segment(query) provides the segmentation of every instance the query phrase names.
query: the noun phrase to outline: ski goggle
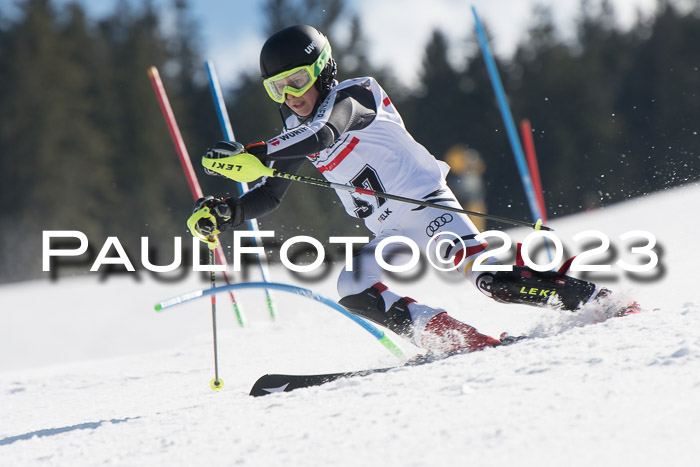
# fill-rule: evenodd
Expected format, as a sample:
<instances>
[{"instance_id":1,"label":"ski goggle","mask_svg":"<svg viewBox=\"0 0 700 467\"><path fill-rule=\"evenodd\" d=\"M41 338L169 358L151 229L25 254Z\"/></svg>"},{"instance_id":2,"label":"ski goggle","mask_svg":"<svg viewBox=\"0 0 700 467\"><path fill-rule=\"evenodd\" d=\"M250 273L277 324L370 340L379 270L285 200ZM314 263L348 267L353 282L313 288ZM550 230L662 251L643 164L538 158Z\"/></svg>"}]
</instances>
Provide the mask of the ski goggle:
<instances>
[{"instance_id":1,"label":"ski goggle","mask_svg":"<svg viewBox=\"0 0 700 467\"><path fill-rule=\"evenodd\" d=\"M297 97L301 96L311 88L326 65L331 55L331 48L328 42L315 62L309 65L299 66L263 80L264 86L270 98L274 101L280 103L284 103L286 99L287 94Z\"/></svg>"}]
</instances>

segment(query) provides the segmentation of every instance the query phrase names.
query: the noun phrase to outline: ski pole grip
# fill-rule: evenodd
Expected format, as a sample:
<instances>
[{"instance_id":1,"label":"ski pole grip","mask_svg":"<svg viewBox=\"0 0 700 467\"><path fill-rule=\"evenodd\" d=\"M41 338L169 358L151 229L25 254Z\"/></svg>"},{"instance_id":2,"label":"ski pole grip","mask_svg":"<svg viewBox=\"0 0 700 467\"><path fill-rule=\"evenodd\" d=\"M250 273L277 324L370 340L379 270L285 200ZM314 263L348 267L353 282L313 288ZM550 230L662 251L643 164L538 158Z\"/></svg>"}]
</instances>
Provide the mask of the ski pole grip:
<instances>
[{"instance_id":1,"label":"ski pole grip","mask_svg":"<svg viewBox=\"0 0 700 467\"><path fill-rule=\"evenodd\" d=\"M263 165L259 159L253 155L248 153L241 153L239 154L223 158L212 158L205 156L202 157L202 165L206 168L221 175L233 180L244 183L248 183L264 176L272 176L273 170Z\"/></svg>"},{"instance_id":2,"label":"ski pole grip","mask_svg":"<svg viewBox=\"0 0 700 467\"><path fill-rule=\"evenodd\" d=\"M542 230L549 231L553 231L553 229L547 226L543 225L543 221L541 218L537 220L537 221L533 226L534 230L537 231Z\"/></svg>"}]
</instances>

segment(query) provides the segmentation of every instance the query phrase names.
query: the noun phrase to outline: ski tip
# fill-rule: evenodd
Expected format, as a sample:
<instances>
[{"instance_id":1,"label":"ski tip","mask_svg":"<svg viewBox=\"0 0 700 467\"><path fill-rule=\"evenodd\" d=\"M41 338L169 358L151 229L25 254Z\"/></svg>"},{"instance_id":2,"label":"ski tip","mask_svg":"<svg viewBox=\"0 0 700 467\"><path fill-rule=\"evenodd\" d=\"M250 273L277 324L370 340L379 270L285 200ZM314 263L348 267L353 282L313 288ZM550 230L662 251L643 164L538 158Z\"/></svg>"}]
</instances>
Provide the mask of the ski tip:
<instances>
[{"instance_id":1,"label":"ski tip","mask_svg":"<svg viewBox=\"0 0 700 467\"><path fill-rule=\"evenodd\" d=\"M154 306L155 311L162 311L163 307L161 303L159 303Z\"/></svg>"},{"instance_id":2,"label":"ski tip","mask_svg":"<svg viewBox=\"0 0 700 467\"><path fill-rule=\"evenodd\" d=\"M249 394L250 396L257 397L263 396L278 392L288 392L297 387L296 385L290 386L291 380L301 380L304 376L283 375L271 374L267 374L260 377L254 384ZM304 387L310 384L302 384L298 387Z\"/></svg>"},{"instance_id":3,"label":"ski tip","mask_svg":"<svg viewBox=\"0 0 700 467\"><path fill-rule=\"evenodd\" d=\"M388 371L394 367L384 368L336 373L303 375L273 374L267 374L260 377L254 384L249 395L255 397L263 396L274 393L283 392L289 392L298 389L322 385L343 378L362 376L366 376L375 373L379 373Z\"/></svg>"}]
</instances>

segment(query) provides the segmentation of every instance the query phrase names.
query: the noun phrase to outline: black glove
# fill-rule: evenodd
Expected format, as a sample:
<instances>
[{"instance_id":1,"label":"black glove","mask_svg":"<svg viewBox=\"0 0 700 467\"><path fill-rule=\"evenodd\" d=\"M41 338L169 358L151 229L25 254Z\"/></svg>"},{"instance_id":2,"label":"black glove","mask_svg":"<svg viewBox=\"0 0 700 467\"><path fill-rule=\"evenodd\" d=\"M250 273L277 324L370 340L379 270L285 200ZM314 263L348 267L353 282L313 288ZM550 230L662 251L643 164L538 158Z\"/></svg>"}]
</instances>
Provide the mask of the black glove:
<instances>
[{"instance_id":1,"label":"black glove","mask_svg":"<svg viewBox=\"0 0 700 467\"><path fill-rule=\"evenodd\" d=\"M254 155L256 157L265 165L268 152L267 143L264 141L259 141L245 145L245 151L250 154Z\"/></svg>"},{"instance_id":2,"label":"black glove","mask_svg":"<svg viewBox=\"0 0 700 467\"><path fill-rule=\"evenodd\" d=\"M244 218L241 200L234 198L222 199L211 196L207 196L197 200L193 207L193 212L190 219L196 219L196 222L188 222L191 231L193 228L196 232L191 232L195 237L197 232L202 236L207 237L218 234L230 227L235 227L243 223ZM202 216L202 210L208 208L209 216Z\"/></svg>"},{"instance_id":3,"label":"black glove","mask_svg":"<svg viewBox=\"0 0 700 467\"><path fill-rule=\"evenodd\" d=\"M246 152L246 148L240 143L236 142L220 141L215 144L212 148L207 150L206 157L212 159L218 159L232 156ZM204 171L207 175L225 177L222 175L207 168L204 168Z\"/></svg>"}]
</instances>

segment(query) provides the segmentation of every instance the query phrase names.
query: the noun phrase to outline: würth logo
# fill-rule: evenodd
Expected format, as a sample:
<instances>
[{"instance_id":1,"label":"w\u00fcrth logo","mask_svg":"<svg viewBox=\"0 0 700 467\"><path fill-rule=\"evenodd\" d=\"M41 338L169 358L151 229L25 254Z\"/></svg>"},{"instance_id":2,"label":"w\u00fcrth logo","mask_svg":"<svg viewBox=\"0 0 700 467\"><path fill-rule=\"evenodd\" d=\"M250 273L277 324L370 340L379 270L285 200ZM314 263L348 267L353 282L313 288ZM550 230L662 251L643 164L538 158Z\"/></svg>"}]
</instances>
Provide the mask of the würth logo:
<instances>
[{"instance_id":1,"label":"w\u00fcrth logo","mask_svg":"<svg viewBox=\"0 0 700 467\"><path fill-rule=\"evenodd\" d=\"M296 129L291 130L272 139L268 141L268 144L274 146L278 146L281 141L286 141L307 131L308 127L303 126Z\"/></svg>"},{"instance_id":2,"label":"w\u00fcrth logo","mask_svg":"<svg viewBox=\"0 0 700 467\"><path fill-rule=\"evenodd\" d=\"M279 140L285 141L291 138L299 135L307 131L308 127L299 127L301 128L294 129L287 132L278 136Z\"/></svg>"}]
</instances>

